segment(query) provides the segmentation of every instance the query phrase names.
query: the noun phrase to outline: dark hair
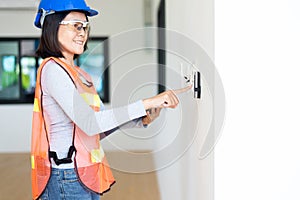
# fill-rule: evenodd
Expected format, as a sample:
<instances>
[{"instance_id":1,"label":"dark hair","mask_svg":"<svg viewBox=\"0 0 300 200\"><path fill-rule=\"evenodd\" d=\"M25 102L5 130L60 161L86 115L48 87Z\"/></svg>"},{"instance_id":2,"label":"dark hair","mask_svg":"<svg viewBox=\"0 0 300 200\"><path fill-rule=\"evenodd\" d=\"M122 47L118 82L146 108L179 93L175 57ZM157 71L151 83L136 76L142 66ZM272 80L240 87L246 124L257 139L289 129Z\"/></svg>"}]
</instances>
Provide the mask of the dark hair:
<instances>
[{"instance_id":1,"label":"dark hair","mask_svg":"<svg viewBox=\"0 0 300 200\"><path fill-rule=\"evenodd\" d=\"M43 58L43 59L49 57L64 57L61 51L61 46L58 40L58 35L59 23L72 11L67 11L65 12L57 12L53 14L51 14L45 17L44 23L42 27L42 33L40 38L40 42L37 50L36 51L36 55ZM87 41L84 46L84 51L87 50ZM79 55L75 54L73 59L76 59Z\"/></svg>"}]
</instances>

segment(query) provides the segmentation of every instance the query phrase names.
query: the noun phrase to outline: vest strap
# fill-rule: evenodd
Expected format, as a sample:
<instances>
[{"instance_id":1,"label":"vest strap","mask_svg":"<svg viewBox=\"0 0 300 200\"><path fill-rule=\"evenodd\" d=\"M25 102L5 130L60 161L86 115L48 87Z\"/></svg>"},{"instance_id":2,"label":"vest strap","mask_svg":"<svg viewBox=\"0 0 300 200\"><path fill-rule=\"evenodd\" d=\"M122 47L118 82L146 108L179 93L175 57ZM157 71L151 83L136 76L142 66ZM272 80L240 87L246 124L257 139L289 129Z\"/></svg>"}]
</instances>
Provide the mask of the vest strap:
<instances>
[{"instance_id":1,"label":"vest strap","mask_svg":"<svg viewBox=\"0 0 300 200\"><path fill-rule=\"evenodd\" d=\"M52 158L53 158L53 159L56 164L57 165L59 166L61 164L65 164L74 162L72 160L72 156L74 152L76 152L75 146L73 145L69 147L69 149L68 154L66 158L59 159L57 156L57 153L54 151L49 151L49 157Z\"/></svg>"}]
</instances>

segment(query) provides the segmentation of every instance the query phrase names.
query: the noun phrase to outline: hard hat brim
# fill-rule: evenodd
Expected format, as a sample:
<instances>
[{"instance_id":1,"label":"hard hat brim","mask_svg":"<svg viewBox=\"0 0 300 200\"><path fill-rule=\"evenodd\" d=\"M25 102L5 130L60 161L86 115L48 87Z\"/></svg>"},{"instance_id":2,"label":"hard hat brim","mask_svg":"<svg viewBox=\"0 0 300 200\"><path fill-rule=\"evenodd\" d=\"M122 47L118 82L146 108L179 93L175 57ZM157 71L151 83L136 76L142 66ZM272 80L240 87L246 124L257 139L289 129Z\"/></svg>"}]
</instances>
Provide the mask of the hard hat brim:
<instances>
[{"instance_id":1,"label":"hard hat brim","mask_svg":"<svg viewBox=\"0 0 300 200\"><path fill-rule=\"evenodd\" d=\"M97 15L99 12L97 10L89 9L88 10L82 9L73 9L71 10L65 10L59 11L61 10L54 11L57 12L72 11L76 11L85 13L87 16L91 17ZM42 14L43 13L38 12L36 16L34 24L37 28L41 28L41 24L40 21Z\"/></svg>"},{"instance_id":2,"label":"hard hat brim","mask_svg":"<svg viewBox=\"0 0 300 200\"><path fill-rule=\"evenodd\" d=\"M93 16L98 15L98 11L91 9L88 11L87 12L87 16L91 16L89 17Z\"/></svg>"}]
</instances>

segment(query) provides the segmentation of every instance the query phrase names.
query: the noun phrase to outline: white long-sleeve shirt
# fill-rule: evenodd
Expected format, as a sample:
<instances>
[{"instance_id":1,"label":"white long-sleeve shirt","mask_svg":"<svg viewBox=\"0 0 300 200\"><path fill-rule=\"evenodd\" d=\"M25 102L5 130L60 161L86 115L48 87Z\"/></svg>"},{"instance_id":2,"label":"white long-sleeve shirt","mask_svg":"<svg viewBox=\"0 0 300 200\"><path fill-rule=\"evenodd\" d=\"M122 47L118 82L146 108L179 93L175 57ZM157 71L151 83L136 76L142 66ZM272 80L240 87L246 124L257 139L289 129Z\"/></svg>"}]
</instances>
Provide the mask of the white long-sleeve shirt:
<instances>
[{"instance_id":1,"label":"white long-sleeve shirt","mask_svg":"<svg viewBox=\"0 0 300 200\"><path fill-rule=\"evenodd\" d=\"M42 96L43 105L44 119L49 126L50 144L50 150L55 151L60 159L66 157L70 146L72 145L73 122L87 134L91 136L97 134L111 131L121 126L129 128L132 127L143 127L141 120L141 117L147 115L141 100L129 105L112 109L104 110L104 104L101 102L100 112L96 112L85 102L76 89L73 82L65 71L58 64L51 60L45 64L41 74L41 88L43 92L43 98ZM64 164L58 166L52 161L52 167L59 168L74 168L74 163Z\"/></svg>"}]
</instances>

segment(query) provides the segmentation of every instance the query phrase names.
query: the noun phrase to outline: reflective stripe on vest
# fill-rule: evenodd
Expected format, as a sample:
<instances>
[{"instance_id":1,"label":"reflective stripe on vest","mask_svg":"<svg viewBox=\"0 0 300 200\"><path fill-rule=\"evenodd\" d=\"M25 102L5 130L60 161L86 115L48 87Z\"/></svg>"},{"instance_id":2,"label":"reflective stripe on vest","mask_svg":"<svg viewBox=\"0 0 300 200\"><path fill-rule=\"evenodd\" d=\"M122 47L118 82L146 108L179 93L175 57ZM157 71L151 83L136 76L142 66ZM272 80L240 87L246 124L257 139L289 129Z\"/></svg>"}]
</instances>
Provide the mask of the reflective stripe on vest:
<instances>
[{"instance_id":1,"label":"reflective stripe on vest","mask_svg":"<svg viewBox=\"0 0 300 200\"><path fill-rule=\"evenodd\" d=\"M49 128L44 119L43 113L42 102L41 75L42 69L48 60L53 60L64 69L74 83L77 90L83 98L96 112L100 110L100 99L93 85L89 75L78 67L75 69L58 59L51 57L44 60L38 70L36 84L34 104L33 109L32 132L31 150L32 182L32 191L33 199L38 199L45 189L51 174L51 162L49 156L50 147L49 146ZM86 134L78 127L74 124L73 144L75 147L76 151L74 159L74 165L80 181L83 184L89 189L99 194L101 194L108 190L115 181L103 151L100 145L100 138L99 134L93 136L89 136ZM87 79L87 83L82 82L82 78Z\"/></svg>"}]
</instances>

